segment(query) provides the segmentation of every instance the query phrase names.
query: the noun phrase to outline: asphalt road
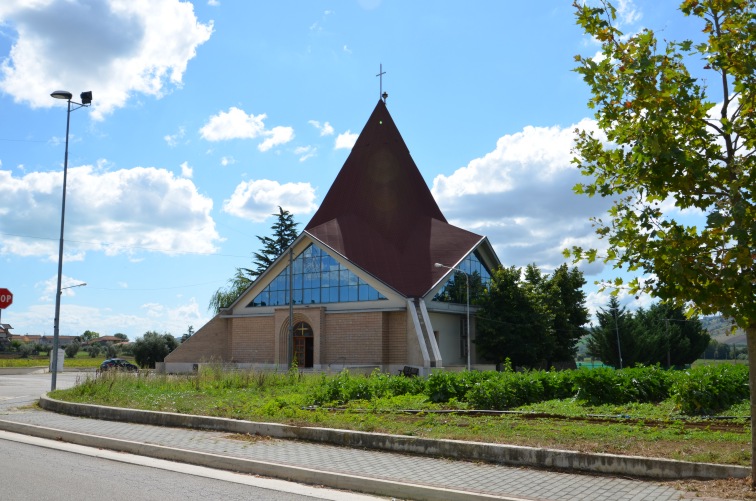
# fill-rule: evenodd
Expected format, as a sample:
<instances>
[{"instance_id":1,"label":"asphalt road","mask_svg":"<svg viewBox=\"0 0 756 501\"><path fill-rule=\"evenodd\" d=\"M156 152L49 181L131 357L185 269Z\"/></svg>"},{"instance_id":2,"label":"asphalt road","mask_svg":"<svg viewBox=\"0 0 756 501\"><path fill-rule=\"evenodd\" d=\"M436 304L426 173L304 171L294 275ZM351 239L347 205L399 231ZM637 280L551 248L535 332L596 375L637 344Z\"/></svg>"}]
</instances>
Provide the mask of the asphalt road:
<instances>
[{"instance_id":1,"label":"asphalt road","mask_svg":"<svg viewBox=\"0 0 756 501\"><path fill-rule=\"evenodd\" d=\"M336 501L376 501L382 498L242 474L82 446L0 431L0 500L20 501L44 499L48 501L82 501L106 499L124 499L136 501L168 501L173 500L200 501L225 500L299 501L321 499ZM50 390L51 374L0 375L0 415L12 412L14 408L34 404L40 395ZM83 378L92 377L94 373L64 372L57 375L57 389L70 388Z\"/></svg>"},{"instance_id":2,"label":"asphalt road","mask_svg":"<svg viewBox=\"0 0 756 501\"><path fill-rule=\"evenodd\" d=\"M20 406L32 404L37 401L40 395L50 391L51 385L51 373L40 373L38 374L20 374L14 375L0 374L0 410ZM83 378L95 376L93 372L88 373L82 372L62 372L57 375L56 385L58 389L63 389L68 388L74 385Z\"/></svg>"},{"instance_id":3,"label":"asphalt road","mask_svg":"<svg viewBox=\"0 0 756 501\"><path fill-rule=\"evenodd\" d=\"M373 500L382 499L357 494L234 473L57 442L0 431L0 483L3 500L81 501L107 499L122 499L136 501L165 501L169 500L204 501L219 499L226 501L311 501L319 499L338 501Z\"/></svg>"}]
</instances>

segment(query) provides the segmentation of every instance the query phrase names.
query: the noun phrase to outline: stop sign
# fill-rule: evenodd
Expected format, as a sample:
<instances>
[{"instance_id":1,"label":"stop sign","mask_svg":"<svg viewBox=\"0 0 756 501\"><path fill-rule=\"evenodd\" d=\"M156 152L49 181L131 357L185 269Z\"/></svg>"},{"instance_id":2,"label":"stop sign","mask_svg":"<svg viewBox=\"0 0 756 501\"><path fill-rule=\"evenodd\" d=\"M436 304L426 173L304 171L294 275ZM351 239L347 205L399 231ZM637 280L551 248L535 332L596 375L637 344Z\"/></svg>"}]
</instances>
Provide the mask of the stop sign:
<instances>
[{"instance_id":1,"label":"stop sign","mask_svg":"<svg viewBox=\"0 0 756 501\"><path fill-rule=\"evenodd\" d=\"M4 288L0 288L0 309L4 309L11 305L13 301L13 295L8 289Z\"/></svg>"}]
</instances>

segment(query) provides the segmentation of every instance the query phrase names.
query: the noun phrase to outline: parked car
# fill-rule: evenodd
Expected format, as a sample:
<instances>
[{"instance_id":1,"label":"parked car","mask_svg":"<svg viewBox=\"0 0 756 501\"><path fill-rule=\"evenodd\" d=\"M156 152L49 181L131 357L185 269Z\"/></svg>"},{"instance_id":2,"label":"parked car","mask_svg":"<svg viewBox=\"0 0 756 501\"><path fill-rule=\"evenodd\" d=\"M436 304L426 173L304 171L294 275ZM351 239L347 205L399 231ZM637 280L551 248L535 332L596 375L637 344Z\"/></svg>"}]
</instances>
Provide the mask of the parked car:
<instances>
[{"instance_id":1,"label":"parked car","mask_svg":"<svg viewBox=\"0 0 756 501\"><path fill-rule=\"evenodd\" d=\"M139 370L137 366L123 359L117 358L113 358L111 359L107 359L101 363L100 368L101 371L114 370L121 370L131 372L136 372Z\"/></svg>"}]
</instances>

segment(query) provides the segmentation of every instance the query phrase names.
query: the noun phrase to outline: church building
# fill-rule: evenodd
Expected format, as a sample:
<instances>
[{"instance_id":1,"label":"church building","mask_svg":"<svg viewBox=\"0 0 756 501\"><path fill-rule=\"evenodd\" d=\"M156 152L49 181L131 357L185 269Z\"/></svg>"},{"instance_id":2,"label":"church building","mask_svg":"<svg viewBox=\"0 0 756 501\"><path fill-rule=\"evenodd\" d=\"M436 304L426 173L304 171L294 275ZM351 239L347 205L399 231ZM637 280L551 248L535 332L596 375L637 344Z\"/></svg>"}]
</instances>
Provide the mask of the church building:
<instances>
[{"instance_id":1,"label":"church building","mask_svg":"<svg viewBox=\"0 0 756 501\"><path fill-rule=\"evenodd\" d=\"M368 372L374 369L396 373L409 366L424 375L435 369L493 368L481 365L475 349L475 307L469 305L467 294L474 294L488 284L490 272L501 264L487 238L449 224L441 212L386 107L385 99L380 99L320 207L295 241L232 305L224 309L165 359L166 372L190 372L203 363L220 362L243 368L286 370L293 359L300 369L339 371L344 368Z\"/></svg>"}]
</instances>

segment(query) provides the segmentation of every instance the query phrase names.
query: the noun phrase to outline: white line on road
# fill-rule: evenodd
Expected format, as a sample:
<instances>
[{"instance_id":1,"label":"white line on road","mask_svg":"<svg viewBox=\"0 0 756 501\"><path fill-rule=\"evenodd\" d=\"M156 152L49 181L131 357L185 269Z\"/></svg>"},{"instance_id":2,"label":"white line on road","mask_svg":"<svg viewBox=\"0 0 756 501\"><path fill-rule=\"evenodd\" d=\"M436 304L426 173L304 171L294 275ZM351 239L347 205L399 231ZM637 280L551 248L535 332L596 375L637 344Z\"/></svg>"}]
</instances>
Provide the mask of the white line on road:
<instances>
[{"instance_id":1,"label":"white line on road","mask_svg":"<svg viewBox=\"0 0 756 501\"><path fill-rule=\"evenodd\" d=\"M0 440L6 440L100 458L115 461L156 468L180 473L242 484L256 487L332 501L370 501L385 500L386 498L309 486L285 481L235 473L226 471L128 454L44 439L0 430Z\"/></svg>"}]
</instances>

